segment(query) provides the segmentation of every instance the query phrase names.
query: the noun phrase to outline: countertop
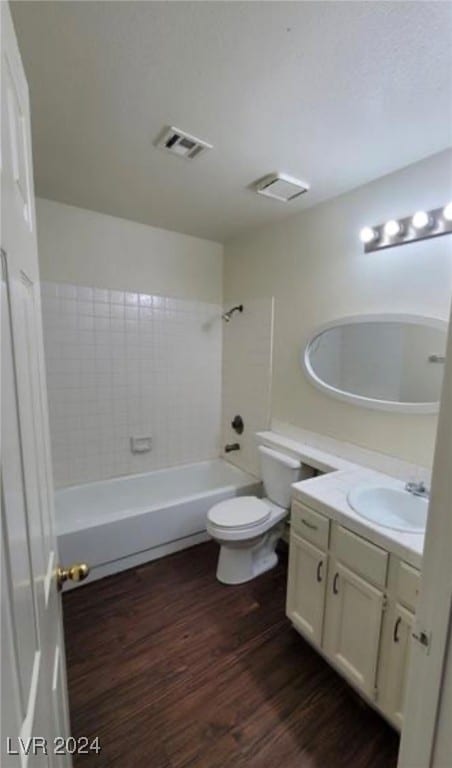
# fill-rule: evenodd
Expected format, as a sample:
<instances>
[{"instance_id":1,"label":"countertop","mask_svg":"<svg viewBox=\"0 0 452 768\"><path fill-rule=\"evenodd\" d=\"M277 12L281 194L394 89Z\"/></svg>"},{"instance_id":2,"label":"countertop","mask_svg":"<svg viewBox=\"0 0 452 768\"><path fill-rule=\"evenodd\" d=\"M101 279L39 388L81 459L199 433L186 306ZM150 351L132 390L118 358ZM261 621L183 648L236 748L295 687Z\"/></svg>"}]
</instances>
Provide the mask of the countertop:
<instances>
[{"instance_id":1,"label":"countertop","mask_svg":"<svg viewBox=\"0 0 452 768\"><path fill-rule=\"evenodd\" d=\"M292 485L294 498L390 552L398 556L416 568L421 568L425 534L403 532L377 525L355 513L347 501L347 495L352 488L364 484L376 484L403 490L405 482L394 477L360 465L310 445L268 430L257 435L260 442L275 448L279 447L295 455L308 465L324 473L320 476L298 482Z\"/></svg>"},{"instance_id":2,"label":"countertop","mask_svg":"<svg viewBox=\"0 0 452 768\"><path fill-rule=\"evenodd\" d=\"M388 551L398 556L416 568L421 569L424 541L424 534L403 532L377 525L355 513L347 501L347 495L352 488L362 484L376 484L399 489L404 489L404 482L378 472L361 467L355 467L347 470L334 471L322 476L306 480L293 484L293 497L307 506L323 514Z\"/></svg>"}]
</instances>

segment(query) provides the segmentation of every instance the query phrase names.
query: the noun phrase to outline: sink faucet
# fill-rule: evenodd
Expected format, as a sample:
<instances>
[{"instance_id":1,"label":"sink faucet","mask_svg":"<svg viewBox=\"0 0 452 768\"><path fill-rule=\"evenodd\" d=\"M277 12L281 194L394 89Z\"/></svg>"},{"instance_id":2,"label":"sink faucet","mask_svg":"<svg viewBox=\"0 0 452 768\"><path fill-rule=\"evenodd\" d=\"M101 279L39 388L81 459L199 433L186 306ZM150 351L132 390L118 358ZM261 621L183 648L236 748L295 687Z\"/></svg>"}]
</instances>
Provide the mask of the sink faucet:
<instances>
[{"instance_id":1,"label":"sink faucet","mask_svg":"<svg viewBox=\"0 0 452 768\"><path fill-rule=\"evenodd\" d=\"M416 481L408 481L405 486L405 490L412 494L412 495L424 498L429 498L429 491L423 481L418 482Z\"/></svg>"}]
</instances>

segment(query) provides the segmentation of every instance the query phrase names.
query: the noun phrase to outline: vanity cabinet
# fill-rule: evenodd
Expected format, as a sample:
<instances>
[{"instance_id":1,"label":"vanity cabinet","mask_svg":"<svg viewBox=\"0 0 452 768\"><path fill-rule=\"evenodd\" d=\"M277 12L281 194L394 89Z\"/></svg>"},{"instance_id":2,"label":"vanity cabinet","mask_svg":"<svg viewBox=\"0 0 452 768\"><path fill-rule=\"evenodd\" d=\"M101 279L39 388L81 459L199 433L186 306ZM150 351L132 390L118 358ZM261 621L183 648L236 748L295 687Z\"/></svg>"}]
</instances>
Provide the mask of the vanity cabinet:
<instances>
[{"instance_id":1,"label":"vanity cabinet","mask_svg":"<svg viewBox=\"0 0 452 768\"><path fill-rule=\"evenodd\" d=\"M286 612L297 629L314 644L321 645L328 566L328 551L330 521L324 516L294 501L291 513L291 523L289 565Z\"/></svg>"},{"instance_id":2,"label":"vanity cabinet","mask_svg":"<svg viewBox=\"0 0 452 768\"><path fill-rule=\"evenodd\" d=\"M414 621L414 614L402 606L397 602L388 613L388 628L390 628L390 635L382 647L382 664L384 663L385 671L381 681L379 704L390 720L401 730L403 723L403 714L406 690L407 673L411 643L411 634Z\"/></svg>"},{"instance_id":3,"label":"vanity cabinet","mask_svg":"<svg viewBox=\"0 0 452 768\"><path fill-rule=\"evenodd\" d=\"M411 641L411 634L419 587L419 571L373 543L295 500L292 507L286 612L294 627L325 656L328 661L399 729L402 725L407 671Z\"/></svg>"},{"instance_id":4,"label":"vanity cabinet","mask_svg":"<svg viewBox=\"0 0 452 768\"><path fill-rule=\"evenodd\" d=\"M420 586L420 574L418 570L397 558L391 558L387 584L388 606L384 621L381 645L379 675L378 680L379 704L389 719L401 730L403 723L403 713L406 690L407 674L412 639L411 637Z\"/></svg>"},{"instance_id":5,"label":"vanity cabinet","mask_svg":"<svg viewBox=\"0 0 452 768\"><path fill-rule=\"evenodd\" d=\"M287 612L296 628L314 643L321 644L325 595L327 558L326 554L297 534L292 533L290 541L290 557L287 602Z\"/></svg>"},{"instance_id":6,"label":"vanity cabinet","mask_svg":"<svg viewBox=\"0 0 452 768\"><path fill-rule=\"evenodd\" d=\"M384 596L382 591L376 588L332 557L330 568L327 599L325 609L325 620L323 640L323 649L328 656L348 679L372 698L374 698L380 633L383 612Z\"/></svg>"}]
</instances>

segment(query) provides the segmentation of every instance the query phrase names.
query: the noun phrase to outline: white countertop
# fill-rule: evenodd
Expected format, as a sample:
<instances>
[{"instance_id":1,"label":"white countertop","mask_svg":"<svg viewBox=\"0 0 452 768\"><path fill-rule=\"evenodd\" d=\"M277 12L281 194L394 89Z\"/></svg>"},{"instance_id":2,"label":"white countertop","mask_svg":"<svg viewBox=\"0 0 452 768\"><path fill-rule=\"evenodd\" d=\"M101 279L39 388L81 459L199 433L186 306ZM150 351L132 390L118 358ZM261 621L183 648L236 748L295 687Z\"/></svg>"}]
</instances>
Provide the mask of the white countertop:
<instances>
[{"instance_id":1,"label":"white countertop","mask_svg":"<svg viewBox=\"0 0 452 768\"><path fill-rule=\"evenodd\" d=\"M346 460L305 443L301 443L290 438L267 430L258 434L259 441L274 447L280 447L298 457L308 465L325 473L317 477L301 481L292 485L294 498L367 539L396 555L417 568L421 568L424 543L424 534L403 532L377 525L360 516L352 509L347 500L347 495L352 488L364 484L376 484L399 489L404 489L404 481Z\"/></svg>"},{"instance_id":2,"label":"white countertop","mask_svg":"<svg viewBox=\"0 0 452 768\"><path fill-rule=\"evenodd\" d=\"M350 506L347 500L347 495L352 488L362 484L376 484L399 489L403 489L403 482L372 470L360 467L339 471L293 484L293 497L315 510L325 515L404 560L420 570L424 543L424 534L404 532L377 525L365 519L356 513Z\"/></svg>"},{"instance_id":3,"label":"white countertop","mask_svg":"<svg viewBox=\"0 0 452 768\"><path fill-rule=\"evenodd\" d=\"M270 431L263 431L256 434L259 443L276 448L282 448L285 452L289 452L311 467L325 473L341 470L356 468L357 465L349 461L306 443L301 443L290 438Z\"/></svg>"}]
</instances>

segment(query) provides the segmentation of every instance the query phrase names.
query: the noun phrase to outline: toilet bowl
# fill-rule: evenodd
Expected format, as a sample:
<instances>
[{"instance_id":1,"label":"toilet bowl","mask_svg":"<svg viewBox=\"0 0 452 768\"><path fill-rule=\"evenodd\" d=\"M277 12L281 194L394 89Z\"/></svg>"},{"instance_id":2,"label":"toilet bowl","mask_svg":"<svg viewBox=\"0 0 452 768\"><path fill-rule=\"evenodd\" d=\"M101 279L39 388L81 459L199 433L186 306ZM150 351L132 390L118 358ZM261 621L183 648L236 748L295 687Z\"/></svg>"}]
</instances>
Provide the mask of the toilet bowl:
<instances>
[{"instance_id":1,"label":"toilet bowl","mask_svg":"<svg viewBox=\"0 0 452 768\"><path fill-rule=\"evenodd\" d=\"M301 463L296 459L263 446L259 446L264 487L268 497L260 498L252 496L237 497L216 504L209 510L207 518L207 532L221 546L217 568L217 579L224 584L238 584L246 582L265 572L277 564L278 558L275 549L283 530L283 521L287 515L290 502L291 484L300 477Z\"/></svg>"}]
</instances>

